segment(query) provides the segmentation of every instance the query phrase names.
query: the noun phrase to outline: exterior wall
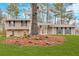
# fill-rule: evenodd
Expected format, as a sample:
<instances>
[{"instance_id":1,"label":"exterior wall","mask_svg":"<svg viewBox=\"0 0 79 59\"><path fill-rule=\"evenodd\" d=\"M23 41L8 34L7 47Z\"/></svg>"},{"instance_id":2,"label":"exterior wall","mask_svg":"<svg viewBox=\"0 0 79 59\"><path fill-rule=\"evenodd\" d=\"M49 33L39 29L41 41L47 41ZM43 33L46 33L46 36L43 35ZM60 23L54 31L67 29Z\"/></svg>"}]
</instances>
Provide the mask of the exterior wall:
<instances>
[{"instance_id":1,"label":"exterior wall","mask_svg":"<svg viewBox=\"0 0 79 59\"><path fill-rule=\"evenodd\" d=\"M63 35L65 35L65 28L63 28Z\"/></svg>"},{"instance_id":2,"label":"exterior wall","mask_svg":"<svg viewBox=\"0 0 79 59\"><path fill-rule=\"evenodd\" d=\"M3 24L0 23L0 35L3 35Z\"/></svg>"},{"instance_id":3,"label":"exterior wall","mask_svg":"<svg viewBox=\"0 0 79 59\"><path fill-rule=\"evenodd\" d=\"M9 26L9 22L7 21L6 20L5 24L6 36L8 36L12 35L12 31L14 31L14 36L23 36L25 31L27 33L25 34L30 34L31 30L31 22L27 22L27 25L25 25L21 26L21 21L15 21L15 26ZM10 21L10 20L9 19L9 21ZM11 20L11 22L12 22L12 21Z\"/></svg>"},{"instance_id":4,"label":"exterior wall","mask_svg":"<svg viewBox=\"0 0 79 59\"><path fill-rule=\"evenodd\" d=\"M49 28L48 27L47 34L55 34L56 32L55 28L53 27Z\"/></svg>"},{"instance_id":5,"label":"exterior wall","mask_svg":"<svg viewBox=\"0 0 79 59\"><path fill-rule=\"evenodd\" d=\"M75 29L75 34L78 35L79 35L79 29Z\"/></svg>"},{"instance_id":6,"label":"exterior wall","mask_svg":"<svg viewBox=\"0 0 79 59\"><path fill-rule=\"evenodd\" d=\"M53 30L53 34L56 34L56 28L54 26Z\"/></svg>"},{"instance_id":7,"label":"exterior wall","mask_svg":"<svg viewBox=\"0 0 79 59\"><path fill-rule=\"evenodd\" d=\"M72 28L71 30L71 34L73 35L77 34L75 32L75 28Z\"/></svg>"},{"instance_id":8,"label":"exterior wall","mask_svg":"<svg viewBox=\"0 0 79 59\"><path fill-rule=\"evenodd\" d=\"M9 26L9 22L5 22L5 30L6 30L6 34L8 36L12 35L12 31L11 30L14 30L14 34L15 36L23 36L25 31L26 32L26 34L30 34L31 33L31 22L27 22L27 26L21 26L21 22L20 21L17 21L15 22L15 26ZM62 30L64 30L62 32L63 35L65 35L65 28L69 28L70 27L71 28L71 33L73 35L75 34L75 27L70 25L53 25L50 23L47 24L45 23L45 24L42 24L42 23L37 23L40 24L38 25L39 26L39 34L41 34L41 35L46 35L46 34L57 34L57 29L56 29L58 26L59 28L62 27ZM41 25L41 29L39 25ZM16 31L15 29L17 29ZM25 30L23 30L24 28ZM9 30L8 32L7 30ZM50 27L51 24L51 27ZM49 26L49 29L48 26ZM11 30L8 29L11 29Z\"/></svg>"},{"instance_id":9,"label":"exterior wall","mask_svg":"<svg viewBox=\"0 0 79 59\"><path fill-rule=\"evenodd\" d=\"M31 22L28 22L27 25L28 31L29 29L29 35L31 32Z\"/></svg>"},{"instance_id":10,"label":"exterior wall","mask_svg":"<svg viewBox=\"0 0 79 59\"><path fill-rule=\"evenodd\" d=\"M47 34L47 27L45 26L41 26L41 28L39 28L39 34L43 35ZM39 27L40 27L40 26L39 25Z\"/></svg>"},{"instance_id":11,"label":"exterior wall","mask_svg":"<svg viewBox=\"0 0 79 59\"><path fill-rule=\"evenodd\" d=\"M40 27L39 25L40 28L38 30L40 35L41 33L42 35L43 30L44 30L42 26Z\"/></svg>"},{"instance_id":12,"label":"exterior wall","mask_svg":"<svg viewBox=\"0 0 79 59\"><path fill-rule=\"evenodd\" d=\"M12 33L11 31L10 31L6 31L6 35L7 37L13 34Z\"/></svg>"},{"instance_id":13,"label":"exterior wall","mask_svg":"<svg viewBox=\"0 0 79 59\"><path fill-rule=\"evenodd\" d=\"M24 36L24 33L29 34L29 31L25 30L21 31L14 31L14 36L16 36L21 37L19 36ZM6 31L6 36L8 36L12 35L12 31Z\"/></svg>"},{"instance_id":14,"label":"exterior wall","mask_svg":"<svg viewBox=\"0 0 79 59\"><path fill-rule=\"evenodd\" d=\"M5 24L5 29L29 29L30 25L31 24L27 24L27 26L21 26L21 22L15 22L15 26L9 26L9 23L7 21Z\"/></svg>"},{"instance_id":15,"label":"exterior wall","mask_svg":"<svg viewBox=\"0 0 79 59\"><path fill-rule=\"evenodd\" d=\"M51 28L51 29L50 33L54 34L54 28Z\"/></svg>"},{"instance_id":16,"label":"exterior wall","mask_svg":"<svg viewBox=\"0 0 79 59\"><path fill-rule=\"evenodd\" d=\"M57 28L52 28L46 32L47 29L41 29L39 33L39 34L43 35L48 34L57 34L56 29ZM25 30L21 31L14 31L14 36L23 36L26 31L26 34L29 34L29 31L28 30ZM73 28L71 28L71 35L75 35L75 29ZM6 31L6 35L8 36L12 35L12 31ZM63 35L65 35L65 29L63 27Z\"/></svg>"},{"instance_id":17,"label":"exterior wall","mask_svg":"<svg viewBox=\"0 0 79 59\"><path fill-rule=\"evenodd\" d=\"M47 34L57 34L57 27L53 27L49 30L48 30ZM71 29L70 32L71 30L70 35L75 35L75 28L70 27L66 27L67 28L71 28ZM62 31L61 31L63 35L67 35L65 31L66 31L65 27L63 27L62 26ZM58 28L59 28L59 27L58 26ZM60 28L61 28L61 27L60 26ZM69 35L69 32L68 33Z\"/></svg>"}]
</instances>

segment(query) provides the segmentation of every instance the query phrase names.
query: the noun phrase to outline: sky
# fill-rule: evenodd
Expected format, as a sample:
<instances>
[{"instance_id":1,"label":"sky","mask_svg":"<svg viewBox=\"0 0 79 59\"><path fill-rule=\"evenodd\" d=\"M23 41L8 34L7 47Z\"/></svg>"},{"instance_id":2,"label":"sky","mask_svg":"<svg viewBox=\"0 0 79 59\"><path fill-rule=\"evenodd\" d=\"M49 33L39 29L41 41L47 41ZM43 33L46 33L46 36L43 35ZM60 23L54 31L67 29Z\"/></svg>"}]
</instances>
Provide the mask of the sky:
<instances>
[{"instance_id":1,"label":"sky","mask_svg":"<svg viewBox=\"0 0 79 59\"><path fill-rule=\"evenodd\" d=\"M0 3L0 8L4 9L7 8L8 4L9 3ZM27 4L25 5L27 8L31 6L30 5L29 3L25 3ZM20 6L21 9L23 6Z\"/></svg>"},{"instance_id":2,"label":"sky","mask_svg":"<svg viewBox=\"0 0 79 59\"><path fill-rule=\"evenodd\" d=\"M71 6L70 10L71 8L74 10L74 14L78 20L79 18L79 4L77 3L75 4L73 4L73 8ZM0 3L0 7L4 12L8 6L8 3ZM30 6L30 4L29 3L25 3L27 4L23 7L25 8L29 8ZM24 6L19 6L20 9L24 8L22 7Z\"/></svg>"},{"instance_id":3,"label":"sky","mask_svg":"<svg viewBox=\"0 0 79 59\"><path fill-rule=\"evenodd\" d=\"M77 26L79 29L79 3L75 3L74 5L73 3L73 8L75 17L77 18L76 21Z\"/></svg>"},{"instance_id":4,"label":"sky","mask_svg":"<svg viewBox=\"0 0 79 59\"><path fill-rule=\"evenodd\" d=\"M5 11L6 13L7 6L8 8L9 3L0 3L0 7L4 13ZM19 6L19 9L22 10L24 8L28 9L30 6L30 5L31 4L28 3L24 4L24 6L22 5ZM24 13L20 12L19 14L22 18L24 16L22 14Z\"/></svg>"}]
</instances>

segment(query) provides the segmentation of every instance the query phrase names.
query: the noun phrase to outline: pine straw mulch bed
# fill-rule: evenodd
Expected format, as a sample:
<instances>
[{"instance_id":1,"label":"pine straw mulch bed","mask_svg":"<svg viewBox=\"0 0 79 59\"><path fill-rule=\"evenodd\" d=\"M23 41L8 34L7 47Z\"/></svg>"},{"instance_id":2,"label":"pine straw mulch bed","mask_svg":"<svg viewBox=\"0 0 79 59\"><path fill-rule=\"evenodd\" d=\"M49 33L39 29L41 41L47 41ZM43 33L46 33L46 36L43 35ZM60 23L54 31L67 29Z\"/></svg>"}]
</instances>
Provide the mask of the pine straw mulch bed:
<instances>
[{"instance_id":1,"label":"pine straw mulch bed","mask_svg":"<svg viewBox=\"0 0 79 59\"><path fill-rule=\"evenodd\" d=\"M40 35L36 35L38 36L33 36L25 38L19 38L13 39L15 38L10 39L2 40L0 43L5 44L13 44L25 46L31 45L36 46L34 45L41 46L54 45L59 44L63 44L64 42L64 37L62 36L52 36Z\"/></svg>"}]
</instances>

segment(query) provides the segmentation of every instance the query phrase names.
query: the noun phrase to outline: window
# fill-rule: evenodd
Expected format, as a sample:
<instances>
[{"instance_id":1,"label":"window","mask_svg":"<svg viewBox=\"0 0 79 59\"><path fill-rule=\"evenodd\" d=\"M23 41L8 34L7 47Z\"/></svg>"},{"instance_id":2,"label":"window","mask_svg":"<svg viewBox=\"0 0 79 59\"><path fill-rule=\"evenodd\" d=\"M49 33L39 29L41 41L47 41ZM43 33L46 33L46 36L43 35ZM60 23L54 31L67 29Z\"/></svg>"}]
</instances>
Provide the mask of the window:
<instances>
[{"instance_id":1,"label":"window","mask_svg":"<svg viewBox=\"0 0 79 59\"><path fill-rule=\"evenodd\" d=\"M40 29L42 27L40 24Z\"/></svg>"},{"instance_id":2,"label":"window","mask_svg":"<svg viewBox=\"0 0 79 59\"><path fill-rule=\"evenodd\" d=\"M9 26L11 26L11 22L9 20Z\"/></svg>"},{"instance_id":3,"label":"window","mask_svg":"<svg viewBox=\"0 0 79 59\"><path fill-rule=\"evenodd\" d=\"M21 21L21 26L27 26L27 21Z\"/></svg>"},{"instance_id":4,"label":"window","mask_svg":"<svg viewBox=\"0 0 79 59\"><path fill-rule=\"evenodd\" d=\"M65 28L65 34L71 34L71 28Z\"/></svg>"},{"instance_id":5,"label":"window","mask_svg":"<svg viewBox=\"0 0 79 59\"><path fill-rule=\"evenodd\" d=\"M57 32L56 30L57 34L63 34L63 29L64 28L60 27L55 29L57 30Z\"/></svg>"},{"instance_id":6,"label":"window","mask_svg":"<svg viewBox=\"0 0 79 59\"><path fill-rule=\"evenodd\" d=\"M15 26L15 21L11 21L10 24L11 22L10 26Z\"/></svg>"},{"instance_id":7,"label":"window","mask_svg":"<svg viewBox=\"0 0 79 59\"><path fill-rule=\"evenodd\" d=\"M23 21L21 21L21 26L23 26Z\"/></svg>"},{"instance_id":8,"label":"window","mask_svg":"<svg viewBox=\"0 0 79 59\"><path fill-rule=\"evenodd\" d=\"M13 26L15 26L15 21L13 21Z\"/></svg>"},{"instance_id":9,"label":"window","mask_svg":"<svg viewBox=\"0 0 79 59\"><path fill-rule=\"evenodd\" d=\"M27 26L27 20L25 23L25 26Z\"/></svg>"}]
</instances>

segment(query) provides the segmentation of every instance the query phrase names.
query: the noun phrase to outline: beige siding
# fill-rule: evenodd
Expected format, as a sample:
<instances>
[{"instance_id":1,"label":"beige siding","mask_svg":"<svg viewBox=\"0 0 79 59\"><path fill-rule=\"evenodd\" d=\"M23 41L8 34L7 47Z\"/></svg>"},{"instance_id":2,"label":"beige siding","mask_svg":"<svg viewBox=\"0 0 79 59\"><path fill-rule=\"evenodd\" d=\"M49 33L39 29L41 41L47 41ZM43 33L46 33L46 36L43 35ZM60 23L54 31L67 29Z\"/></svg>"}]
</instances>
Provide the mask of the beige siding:
<instances>
[{"instance_id":1,"label":"beige siding","mask_svg":"<svg viewBox=\"0 0 79 59\"><path fill-rule=\"evenodd\" d=\"M75 28L72 28L71 30L71 34L75 35Z\"/></svg>"},{"instance_id":2,"label":"beige siding","mask_svg":"<svg viewBox=\"0 0 79 59\"><path fill-rule=\"evenodd\" d=\"M25 31L26 32L26 34L30 34L31 33L31 22L27 22L27 26L21 26L21 22L20 21L17 21L15 22L15 26L9 26L9 22L5 22L6 35L8 36L12 35L12 31L11 30L15 30L14 33L15 36L23 36ZM64 29L65 27L71 27L71 34L75 34L75 27L71 25L54 25L51 23L46 24L46 23L38 23L38 26L41 25L43 27L39 28L39 34L44 34L45 35L45 34L56 34L56 27L63 27ZM52 27L49 29L47 28L48 25ZM63 29L63 34L65 34L65 30ZM7 30L11 29L10 31L7 31ZM16 28L17 30L15 30ZM20 29L22 29L21 31ZM23 29L25 29L24 31ZM45 25L45 26L44 25ZM20 30L20 31L19 30ZM28 31L27 31L28 30Z\"/></svg>"},{"instance_id":3,"label":"beige siding","mask_svg":"<svg viewBox=\"0 0 79 59\"><path fill-rule=\"evenodd\" d=\"M9 23L7 21L5 24L5 29L29 29L30 25L25 26L21 26L21 22L15 22L15 26L9 26Z\"/></svg>"},{"instance_id":4,"label":"beige siding","mask_svg":"<svg viewBox=\"0 0 79 59\"><path fill-rule=\"evenodd\" d=\"M24 33L29 34L28 31L22 30L24 31L14 31L14 36L20 36L18 37L23 36L24 36ZM6 35L8 36L12 35L12 31L6 31Z\"/></svg>"},{"instance_id":5,"label":"beige siding","mask_svg":"<svg viewBox=\"0 0 79 59\"><path fill-rule=\"evenodd\" d=\"M12 35L12 31L6 31L6 36L8 36Z\"/></svg>"}]
</instances>

